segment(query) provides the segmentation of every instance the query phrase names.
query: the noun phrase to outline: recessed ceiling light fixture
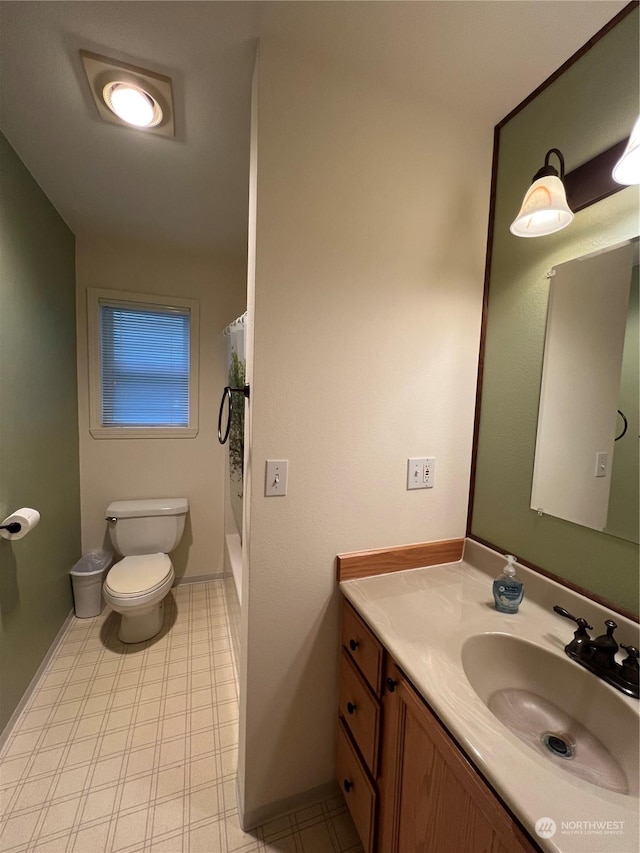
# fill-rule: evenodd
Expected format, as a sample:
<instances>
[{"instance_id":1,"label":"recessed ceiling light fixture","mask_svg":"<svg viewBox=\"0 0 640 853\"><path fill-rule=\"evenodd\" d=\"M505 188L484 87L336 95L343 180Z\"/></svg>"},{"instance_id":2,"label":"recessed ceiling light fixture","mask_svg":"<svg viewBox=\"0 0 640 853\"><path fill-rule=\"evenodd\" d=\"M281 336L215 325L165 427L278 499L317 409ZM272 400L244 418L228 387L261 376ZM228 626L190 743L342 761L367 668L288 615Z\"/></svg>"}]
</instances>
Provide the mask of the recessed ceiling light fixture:
<instances>
[{"instance_id":1,"label":"recessed ceiling light fixture","mask_svg":"<svg viewBox=\"0 0 640 853\"><path fill-rule=\"evenodd\" d=\"M139 87L127 82L115 81L107 84L103 90L103 98L107 106L123 121L137 127L154 127L161 122L163 115L161 107L150 94Z\"/></svg>"},{"instance_id":2,"label":"recessed ceiling light fixture","mask_svg":"<svg viewBox=\"0 0 640 853\"><path fill-rule=\"evenodd\" d=\"M174 137L174 126L171 78L102 56L81 50L80 55L94 101L101 117L106 121L170 137Z\"/></svg>"}]
</instances>

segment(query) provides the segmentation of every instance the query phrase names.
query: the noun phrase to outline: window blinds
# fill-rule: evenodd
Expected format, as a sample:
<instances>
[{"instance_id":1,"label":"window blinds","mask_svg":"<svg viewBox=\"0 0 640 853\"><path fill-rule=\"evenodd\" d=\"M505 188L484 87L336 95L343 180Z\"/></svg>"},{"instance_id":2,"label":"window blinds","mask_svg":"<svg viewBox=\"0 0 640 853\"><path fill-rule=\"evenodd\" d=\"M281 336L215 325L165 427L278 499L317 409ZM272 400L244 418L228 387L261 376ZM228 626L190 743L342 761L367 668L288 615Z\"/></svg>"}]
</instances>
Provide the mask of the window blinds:
<instances>
[{"instance_id":1,"label":"window blinds","mask_svg":"<svg viewBox=\"0 0 640 853\"><path fill-rule=\"evenodd\" d=\"M100 303L101 385L101 420L104 427L189 427L190 309L159 306L128 306Z\"/></svg>"}]
</instances>

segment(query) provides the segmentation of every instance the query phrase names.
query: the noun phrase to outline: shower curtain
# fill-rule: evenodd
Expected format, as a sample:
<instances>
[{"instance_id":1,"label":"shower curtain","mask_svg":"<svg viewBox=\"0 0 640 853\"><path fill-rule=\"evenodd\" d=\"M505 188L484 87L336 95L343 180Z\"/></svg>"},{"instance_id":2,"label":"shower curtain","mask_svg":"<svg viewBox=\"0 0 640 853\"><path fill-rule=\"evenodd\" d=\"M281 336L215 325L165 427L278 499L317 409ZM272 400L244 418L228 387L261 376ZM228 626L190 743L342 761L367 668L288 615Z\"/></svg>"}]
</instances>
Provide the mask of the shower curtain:
<instances>
[{"instance_id":1,"label":"shower curtain","mask_svg":"<svg viewBox=\"0 0 640 853\"><path fill-rule=\"evenodd\" d=\"M230 488L230 501L238 532L242 537L243 511L243 480L244 458L244 400L240 397L233 405L228 444ZM227 342L228 384L235 388L242 388L245 384L245 327L246 313L229 325L224 332Z\"/></svg>"}]
</instances>

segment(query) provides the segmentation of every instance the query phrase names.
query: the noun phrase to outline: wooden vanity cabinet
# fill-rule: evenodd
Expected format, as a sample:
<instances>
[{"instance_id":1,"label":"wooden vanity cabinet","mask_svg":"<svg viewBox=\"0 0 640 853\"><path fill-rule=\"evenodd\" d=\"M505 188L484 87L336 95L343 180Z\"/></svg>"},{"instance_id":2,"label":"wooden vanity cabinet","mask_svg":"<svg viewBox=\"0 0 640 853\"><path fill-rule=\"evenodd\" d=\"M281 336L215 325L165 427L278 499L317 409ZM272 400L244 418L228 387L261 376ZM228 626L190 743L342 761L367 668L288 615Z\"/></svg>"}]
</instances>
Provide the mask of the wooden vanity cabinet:
<instances>
[{"instance_id":1,"label":"wooden vanity cabinet","mask_svg":"<svg viewBox=\"0 0 640 853\"><path fill-rule=\"evenodd\" d=\"M455 743L437 718L389 657L385 676L392 689L385 693L381 765L378 781L379 800L378 851L386 853L493 853L532 853L537 850Z\"/></svg>"},{"instance_id":2,"label":"wooden vanity cabinet","mask_svg":"<svg viewBox=\"0 0 640 853\"><path fill-rule=\"evenodd\" d=\"M343 610L337 765L337 777L366 853L534 853L539 849L519 826L465 756L437 718L352 607L345 600ZM359 662L364 661L365 676Z\"/></svg>"},{"instance_id":3,"label":"wooden vanity cabinet","mask_svg":"<svg viewBox=\"0 0 640 853\"><path fill-rule=\"evenodd\" d=\"M376 783L381 729L381 700L384 648L351 606L345 600L342 615L342 640L338 712L339 716L336 767L337 777L348 807L366 853L373 853L378 849L375 845L375 830L378 796Z\"/></svg>"}]
</instances>

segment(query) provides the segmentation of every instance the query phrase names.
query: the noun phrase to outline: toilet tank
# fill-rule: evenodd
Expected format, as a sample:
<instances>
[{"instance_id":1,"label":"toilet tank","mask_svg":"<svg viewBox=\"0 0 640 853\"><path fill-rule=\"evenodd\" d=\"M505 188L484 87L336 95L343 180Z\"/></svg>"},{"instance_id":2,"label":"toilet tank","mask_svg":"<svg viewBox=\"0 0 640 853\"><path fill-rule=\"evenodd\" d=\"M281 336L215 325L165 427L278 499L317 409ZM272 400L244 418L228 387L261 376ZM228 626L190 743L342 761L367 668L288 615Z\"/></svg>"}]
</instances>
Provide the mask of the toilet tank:
<instances>
[{"instance_id":1,"label":"toilet tank","mask_svg":"<svg viewBox=\"0 0 640 853\"><path fill-rule=\"evenodd\" d=\"M164 499L130 500L112 502L105 511L110 537L116 551L123 556L133 556L156 553L169 553L175 549L183 534L186 515L189 508L187 498L169 498Z\"/></svg>"}]
</instances>

